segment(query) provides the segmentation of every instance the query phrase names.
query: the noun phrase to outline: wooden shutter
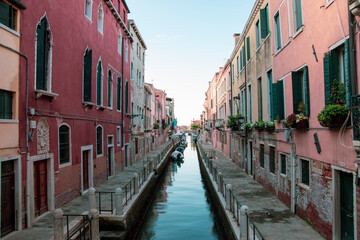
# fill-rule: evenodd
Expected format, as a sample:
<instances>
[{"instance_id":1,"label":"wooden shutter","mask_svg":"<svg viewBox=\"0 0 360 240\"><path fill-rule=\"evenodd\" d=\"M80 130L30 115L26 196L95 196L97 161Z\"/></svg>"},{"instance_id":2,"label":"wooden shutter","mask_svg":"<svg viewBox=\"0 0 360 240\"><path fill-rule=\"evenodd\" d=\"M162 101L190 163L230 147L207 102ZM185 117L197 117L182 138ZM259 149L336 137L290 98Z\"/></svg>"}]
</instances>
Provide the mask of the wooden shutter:
<instances>
[{"instance_id":1,"label":"wooden shutter","mask_svg":"<svg viewBox=\"0 0 360 240\"><path fill-rule=\"evenodd\" d=\"M298 30L302 25L302 13L301 0L295 0L296 16L296 30Z\"/></svg>"},{"instance_id":2,"label":"wooden shutter","mask_svg":"<svg viewBox=\"0 0 360 240\"><path fill-rule=\"evenodd\" d=\"M299 104L302 102L302 92L301 75L301 71L296 71L298 72L292 72L292 84L293 102L293 113L299 113L297 109L298 109Z\"/></svg>"},{"instance_id":3,"label":"wooden shutter","mask_svg":"<svg viewBox=\"0 0 360 240\"><path fill-rule=\"evenodd\" d=\"M117 110L119 110L120 112L121 106L120 108L121 104L121 80L119 76L117 79Z\"/></svg>"},{"instance_id":4,"label":"wooden shutter","mask_svg":"<svg viewBox=\"0 0 360 240\"><path fill-rule=\"evenodd\" d=\"M251 60L250 59L250 36L248 36L247 39L247 61Z\"/></svg>"},{"instance_id":5,"label":"wooden shutter","mask_svg":"<svg viewBox=\"0 0 360 240\"><path fill-rule=\"evenodd\" d=\"M260 14L261 30L261 38L265 38L267 35L267 17L266 8L262 9L260 9Z\"/></svg>"},{"instance_id":6,"label":"wooden shutter","mask_svg":"<svg viewBox=\"0 0 360 240\"><path fill-rule=\"evenodd\" d=\"M96 96L97 102L96 100L97 105L101 105L102 104L101 99L102 86L101 79L102 72L101 61L98 62L97 71L97 92L96 90L97 94Z\"/></svg>"},{"instance_id":7,"label":"wooden shutter","mask_svg":"<svg viewBox=\"0 0 360 240\"><path fill-rule=\"evenodd\" d=\"M13 95L12 92L7 91L3 90L0 90L0 119L12 119L12 99Z\"/></svg>"},{"instance_id":8,"label":"wooden shutter","mask_svg":"<svg viewBox=\"0 0 360 240\"><path fill-rule=\"evenodd\" d=\"M284 100L284 92L283 81L279 81L278 83L277 81L277 88L278 104L278 111L279 119L284 119L285 117Z\"/></svg>"},{"instance_id":9,"label":"wooden shutter","mask_svg":"<svg viewBox=\"0 0 360 240\"><path fill-rule=\"evenodd\" d=\"M128 82L126 82L125 85L125 113L128 113Z\"/></svg>"},{"instance_id":10,"label":"wooden shutter","mask_svg":"<svg viewBox=\"0 0 360 240\"><path fill-rule=\"evenodd\" d=\"M10 11L10 5L2 1L0 1L0 23L4 25L9 27L10 25L10 15L9 17Z\"/></svg>"},{"instance_id":11,"label":"wooden shutter","mask_svg":"<svg viewBox=\"0 0 360 240\"><path fill-rule=\"evenodd\" d=\"M107 97L107 101L108 107L111 107L111 88L112 80L111 71L108 71L108 82Z\"/></svg>"},{"instance_id":12,"label":"wooden shutter","mask_svg":"<svg viewBox=\"0 0 360 240\"><path fill-rule=\"evenodd\" d=\"M83 101L86 102L91 102L91 83L92 65L92 50L87 50L84 57L84 71L83 96Z\"/></svg>"},{"instance_id":13,"label":"wooden shutter","mask_svg":"<svg viewBox=\"0 0 360 240\"><path fill-rule=\"evenodd\" d=\"M323 59L324 68L323 66L324 74L324 82L325 100L325 105L327 105L329 104L328 101L331 95L331 79L330 74L331 76L330 69L330 54L326 54L324 58Z\"/></svg>"},{"instance_id":14,"label":"wooden shutter","mask_svg":"<svg viewBox=\"0 0 360 240\"><path fill-rule=\"evenodd\" d=\"M279 112L279 107L278 109L279 104L278 87L278 83L275 83L271 84L271 86L272 90L271 91L271 110L272 120L276 120L278 118Z\"/></svg>"},{"instance_id":15,"label":"wooden shutter","mask_svg":"<svg viewBox=\"0 0 360 240\"><path fill-rule=\"evenodd\" d=\"M304 94L305 100L304 98L305 110L305 114L306 116L310 116L310 98L309 83L309 79L308 68L306 65L303 69L303 80Z\"/></svg>"},{"instance_id":16,"label":"wooden shutter","mask_svg":"<svg viewBox=\"0 0 360 240\"><path fill-rule=\"evenodd\" d=\"M47 90L46 87L46 74L47 52L47 23L45 19L42 19L40 23L37 27L37 44L36 65L36 89L41 90Z\"/></svg>"},{"instance_id":17,"label":"wooden shutter","mask_svg":"<svg viewBox=\"0 0 360 240\"><path fill-rule=\"evenodd\" d=\"M346 39L345 43L344 44L344 62L345 80L344 80L346 92L346 105L348 108L351 107L351 97L352 93L351 78L351 71L350 52L350 44L349 39Z\"/></svg>"}]
</instances>

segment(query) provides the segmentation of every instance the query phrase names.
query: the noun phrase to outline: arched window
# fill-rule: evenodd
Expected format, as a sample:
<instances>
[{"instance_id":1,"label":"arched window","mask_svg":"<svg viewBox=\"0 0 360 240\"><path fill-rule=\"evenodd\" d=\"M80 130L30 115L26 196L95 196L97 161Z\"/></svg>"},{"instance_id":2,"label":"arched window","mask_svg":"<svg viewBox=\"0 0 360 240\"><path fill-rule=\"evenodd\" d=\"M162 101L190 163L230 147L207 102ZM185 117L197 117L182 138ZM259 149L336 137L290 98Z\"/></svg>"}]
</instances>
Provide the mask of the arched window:
<instances>
[{"instance_id":1,"label":"arched window","mask_svg":"<svg viewBox=\"0 0 360 240\"><path fill-rule=\"evenodd\" d=\"M70 162L70 128L66 125L61 125L59 128L59 164L65 164Z\"/></svg>"},{"instance_id":2,"label":"arched window","mask_svg":"<svg viewBox=\"0 0 360 240\"><path fill-rule=\"evenodd\" d=\"M97 125L96 132L96 151L97 155L103 155L103 129L101 125L99 125L98 127Z\"/></svg>"},{"instance_id":3,"label":"arched window","mask_svg":"<svg viewBox=\"0 0 360 240\"><path fill-rule=\"evenodd\" d=\"M87 16L91 22L92 18L92 0L85 0L85 16Z\"/></svg>"},{"instance_id":4,"label":"arched window","mask_svg":"<svg viewBox=\"0 0 360 240\"><path fill-rule=\"evenodd\" d=\"M125 50L125 62L128 62L128 41L125 41L126 45Z\"/></svg>"},{"instance_id":5,"label":"arched window","mask_svg":"<svg viewBox=\"0 0 360 240\"><path fill-rule=\"evenodd\" d=\"M133 80L133 65L132 61L130 65L131 67L131 80Z\"/></svg>"},{"instance_id":6,"label":"arched window","mask_svg":"<svg viewBox=\"0 0 360 240\"><path fill-rule=\"evenodd\" d=\"M97 94L96 95L96 104L98 105L102 105L102 84L102 75L103 77L102 70L102 63L100 59L97 66L97 75L96 82L97 80L96 90Z\"/></svg>"},{"instance_id":7,"label":"arched window","mask_svg":"<svg viewBox=\"0 0 360 240\"><path fill-rule=\"evenodd\" d=\"M52 46L52 38L51 33L48 22L45 15L41 20L37 26L36 31L36 37L37 35L36 44L36 84L35 88L38 90L49 91L50 93L51 81L51 68Z\"/></svg>"},{"instance_id":8,"label":"arched window","mask_svg":"<svg viewBox=\"0 0 360 240\"><path fill-rule=\"evenodd\" d=\"M108 87L107 91L108 91L107 99L108 107L111 108L112 108L112 94L113 90L112 85L113 85L112 74L111 70L109 68L108 75Z\"/></svg>"},{"instance_id":9,"label":"arched window","mask_svg":"<svg viewBox=\"0 0 360 240\"><path fill-rule=\"evenodd\" d=\"M98 30L102 35L103 33L103 24L104 14L102 5L100 2L98 9Z\"/></svg>"},{"instance_id":10,"label":"arched window","mask_svg":"<svg viewBox=\"0 0 360 240\"><path fill-rule=\"evenodd\" d=\"M86 49L83 59L83 102L91 102L91 84L92 64L92 50L90 50Z\"/></svg>"},{"instance_id":11,"label":"arched window","mask_svg":"<svg viewBox=\"0 0 360 240\"><path fill-rule=\"evenodd\" d=\"M136 83L138 86L139 84L139 70L137 69Z\"/></svg>"},{"instance_id":12,"label":"arched window","mask_svg":"<svg viewBox=\"0 0 360 240\"><path fill-rule=\"evenodd\" d=\"M125 113L128 113L128 83L126 80L125 85Z\"/></svg>"},{"instance_id":13,"label":"arched window","mask_svg":"<svg viewBox=\"0 0 360 240\"><path fill-rule=\"evenodd\" d=\"M122 52L121 54L122 46L122 39L121 30L119 30L118 35L118 52L121 56Z\"/></svg>"},{"instance_id":14,"label":"arched window","mask_svg":"<svg viewBox=\"0 0 360 240\"><path fill-rule=\"evenodd\" d=\"M121 84L121 79L119 76L117 79L117 110L120 111L121 111L121 91L122 93Z\"/></svg>"}]
</instances>

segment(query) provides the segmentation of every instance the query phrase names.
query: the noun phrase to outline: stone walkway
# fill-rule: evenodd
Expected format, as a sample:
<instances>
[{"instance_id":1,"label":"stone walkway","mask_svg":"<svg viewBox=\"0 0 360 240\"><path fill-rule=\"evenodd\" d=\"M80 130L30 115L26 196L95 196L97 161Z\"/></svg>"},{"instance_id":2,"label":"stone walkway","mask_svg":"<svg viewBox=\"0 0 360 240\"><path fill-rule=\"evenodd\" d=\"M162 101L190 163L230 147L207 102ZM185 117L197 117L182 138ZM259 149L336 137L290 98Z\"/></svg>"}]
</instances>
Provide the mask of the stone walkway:
<instances>
[{"instance_id":1,"label":"stone walkway","mask_svg":"<svg viewBox=\"0 0 360 240\"><path fill-rule=\"evenodd\" d=\"M51 211L50 211L39 218L38 218L31 228L28 228L21 231L15 232L3 238L3 239L8 240L48 240L53 238L53 215ZM96 191L114 191L118 187L125 188L123 187L130 182L134 177L134 173L140 173L143 169L143 161L139 161L113 177L108 180L102 184L95 186ZM89 211L89 206L88 195L87 193L81 196L80 196L61 207L65 215L66 214L82 214ZM168 142L155 149L154 151L150 152L143 157L143 160L150 156L155 155L161 152L170 142ZM64 225L66 222L64 219Z\"/></svg>"},{"instance_id":2,"label":"stone walkway","mask_svg":"<svg viewBox=\"0 0 360 240\"><path fill-rule=\"evenodd\" d=\"M290 239L295 240L311 240L324 239L319 233L297 215L292 213L288 207L275 196L256 181L243 170L241 169L224 154L216 149L208 143L203 143L202 141L201 145L205 151L211 149L215 150L215 159L213 159L213 163L216 167L218 172L222 172L224 181L225 182L232 185L232 190L238 202L242 205L247 205L249 208L249 215L259 229L266 240L286 240Z\"/></svg>"}]
</instances>

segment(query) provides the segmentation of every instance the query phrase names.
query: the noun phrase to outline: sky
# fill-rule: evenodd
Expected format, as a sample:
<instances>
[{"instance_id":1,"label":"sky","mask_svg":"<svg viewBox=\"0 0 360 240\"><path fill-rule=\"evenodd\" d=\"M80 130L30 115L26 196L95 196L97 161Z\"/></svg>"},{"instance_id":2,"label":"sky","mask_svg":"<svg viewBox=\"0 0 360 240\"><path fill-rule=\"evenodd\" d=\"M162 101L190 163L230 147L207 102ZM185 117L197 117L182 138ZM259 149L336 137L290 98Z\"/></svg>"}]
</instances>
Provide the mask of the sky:
<instances>
[{"instance_id":1,"label":"sky","mask_svg":"<svg viewBox=\"0 0 360 240\"><path fill-rule=\"evenodd\" d=\"M168 97L174 98L175 108L174 112L179 125L190 125L192 120L199 120L204 107L205 93L213 76L225 63L230 56L234 46L233 33L241 33L249 16L255 0L138 0L126 0L130 12L128 18L134 20L147 46L145 58L145 82L153 83L156 88L165 90Z\"/></svg>"}]
</instances>

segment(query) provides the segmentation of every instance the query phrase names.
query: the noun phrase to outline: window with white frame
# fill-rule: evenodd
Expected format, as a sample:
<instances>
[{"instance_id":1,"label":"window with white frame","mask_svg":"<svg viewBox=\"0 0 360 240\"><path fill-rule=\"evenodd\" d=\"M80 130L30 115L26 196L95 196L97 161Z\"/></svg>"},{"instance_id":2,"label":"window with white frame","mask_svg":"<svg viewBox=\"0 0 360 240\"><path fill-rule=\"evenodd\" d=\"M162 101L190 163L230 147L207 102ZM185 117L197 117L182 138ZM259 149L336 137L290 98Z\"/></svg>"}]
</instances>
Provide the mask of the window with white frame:
<instances>
[{"instance_id":1,"label":"window with white frame","mask_svg":"<svg viewBox=\"0 0 360 240\"><path fill-rule=\"evenodd\" d=\"M103 103L103 80L102 63L100 59L97 66L96 89L96 104L98 105L102 105Z\"/></svg>"},{"instance_id":2,"label":"window with white frame","mask_svg":"<svg viewBox=\"0 0 360 240\"><path fill-rule=\"evenodd\" d=\"M276 163L275 158L275 147L271 146L269 148L269 171L274 174L275 174L275 161Z\"/></svg>"},{"instance_id":3,"label":"window with white frame","mask_svg":"<svg viewBox=\"0 0 360 240\"><path fill-rule=\"evenodd\" d=\"M260 41L260 24L259 20L258 20L255 25L256 41L256 49L260 47L261 42Z\"/></svg>"},{"instance_id":4,"label":"window with white frame","mask_svg":"<svg viewBox=\"0 0 360 240\"><path fill-rule=\"evenodd\" d=\"M298 31L303 25L302 12L302 0L293 0L293 14L294 28L294 32Z\"/></svg>"},{"instance_id":5,"label":"window with white frame","mask_svg":"<svg viewBox=\"0 0 360 240\"><path fill-rule=\"evenodd\" d=\"M108 90L107 88L108 92L107 99L109 109L110 108L112 108L113 102L113 82L112 73L110 69L109 68L108 75Z\"/></svg>"},{"instance_id":6,"label":"window with white frame","mask_svg":"<svg viewBox=\"0 0 360 240\"><path fill-rule=\"evenodd\" d=\"M96 152L98 156L101 155L103 155L103 128L100 124L98 127L97 125L96 132Z\"/></svg>"},{"instance_id":7,"label":"window with white frame","mask_svg":"<svg viewBox=\"0 0 360 240\"><path fill-rule=\"evenodd\" d=\"M280 48L282 47L281 40L281 32L280 17L279 12L277 12L274 17L274 25L275 35L274 33L275 37L275 46L276 50L282 49Z\"/></svg>"},{"instance_id":8,"label":"window with white frame","mask_svg":"<svg viewBox=\"0 0 360 240\"><path fill-rule=\"evenodd\" d=\"M91 22L92 18L92 2L93 4L92 0L85 0L85 15Z\"/></svg>"},{"instance_id":9,"label":"window with white frame","mask_svg":"<svg viewBox=\"0 0 360 240\"><path fill-rule=\"evenodd\" d=\"M120 126L117 126L117 146L120 146L121 144L121 130Z\"/></svg>"},{"instance_id":10,"label":"window with white frame","mask_svg":"<svg viewBox=\"0 0 360 240\"><path fill-rule=\"evenodd\" d=\"M70 162L70 156L71 152L70 147L70 128L66 125L61 125L59 128L59 163L60 165L65 164Z\"/></svg>"},{"instance_id":11,"label":"window with white frame","mask_svg":"<svg viewBox=\"0 0 360 240\"><path fill-rule=\"evenodd\" d=\"M121 30L119 30L118 35L118 52L121 56L122 52L121 54L122 48L122 39Z\"/></svg>"},{"instance_id":12,"label":"window with white frame","mask_svg":"<svg viewBox=\"0 0 360 240\"><path fill-rule=\"evenodd\" d=\"M103 27L104 13L103 8L101 3L100 2L98 9L98 22L97 27L98 25L98 30L102 35L103 33Z\"/></svg>"}]
</instances>

